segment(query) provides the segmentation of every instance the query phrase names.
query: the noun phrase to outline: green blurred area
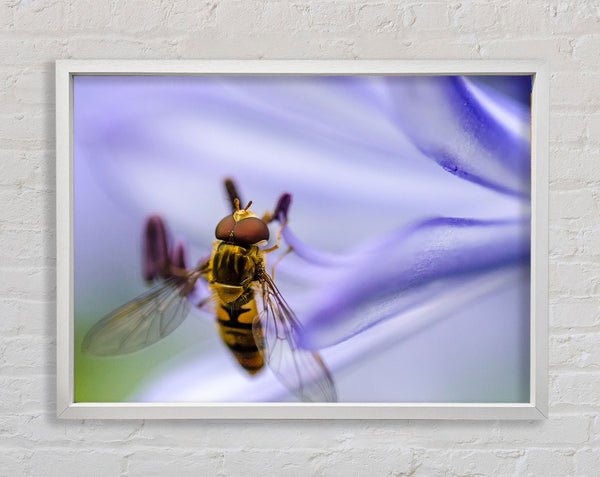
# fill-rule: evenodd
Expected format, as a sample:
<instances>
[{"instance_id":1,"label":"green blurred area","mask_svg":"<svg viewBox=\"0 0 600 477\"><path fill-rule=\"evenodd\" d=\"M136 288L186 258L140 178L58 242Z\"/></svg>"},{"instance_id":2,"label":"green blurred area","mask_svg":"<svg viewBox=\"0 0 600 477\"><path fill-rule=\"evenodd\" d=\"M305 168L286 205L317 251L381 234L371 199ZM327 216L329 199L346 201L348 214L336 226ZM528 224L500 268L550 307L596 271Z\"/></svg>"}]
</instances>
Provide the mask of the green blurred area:
<instances>
[{"instance_id":1,"label":"green blurred area","mask_svg":"<svg viewBox=\"0 0 600 477\"><path fill-rule=\"evenodd\" d=\"M100 358L87 355L81 352L81 344L88 329L81 327L76 327L75 334L75 354L74 358L75 370L75 402L131 402L134 395L157 371L163 364L177 356L182 351L182 343L174 336L144 350L120 357ZM76 322L87 323L94 322L94 317L77 316Z\"/></svg>"}]
</instances>

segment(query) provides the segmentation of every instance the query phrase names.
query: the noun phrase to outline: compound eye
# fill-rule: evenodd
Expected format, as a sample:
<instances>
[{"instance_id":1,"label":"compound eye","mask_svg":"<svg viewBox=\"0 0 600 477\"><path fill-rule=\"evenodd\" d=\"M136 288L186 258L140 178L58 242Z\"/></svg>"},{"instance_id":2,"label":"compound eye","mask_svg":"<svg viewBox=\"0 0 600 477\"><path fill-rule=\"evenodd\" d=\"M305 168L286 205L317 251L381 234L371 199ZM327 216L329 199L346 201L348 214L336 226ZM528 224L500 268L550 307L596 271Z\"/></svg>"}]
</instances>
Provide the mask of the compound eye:
<instances>
[{"instance_id":1,"label":"compound eye","mask_svg":"<svg viewBox=\"0 0 600 477\"><path fill-rule=\"evenodd\" d=\"M255 217L250 217L240 220L236 225L234 231L234 238L235 242L245 245L255 244L264 240L269 240L269 230L265 222Z\"/></svg>"},{"instance_id":2,"label":"compound eye","mask_svg":"<svg viewBox=\"0 0 600 477\"><path fill-rule=\"evenodd\" d=\"M229 215L222 219L218 224L215 231L215 235L217 239L225 241L230 239L236 223L232 215Z\"/></svg>"}]
</instances>

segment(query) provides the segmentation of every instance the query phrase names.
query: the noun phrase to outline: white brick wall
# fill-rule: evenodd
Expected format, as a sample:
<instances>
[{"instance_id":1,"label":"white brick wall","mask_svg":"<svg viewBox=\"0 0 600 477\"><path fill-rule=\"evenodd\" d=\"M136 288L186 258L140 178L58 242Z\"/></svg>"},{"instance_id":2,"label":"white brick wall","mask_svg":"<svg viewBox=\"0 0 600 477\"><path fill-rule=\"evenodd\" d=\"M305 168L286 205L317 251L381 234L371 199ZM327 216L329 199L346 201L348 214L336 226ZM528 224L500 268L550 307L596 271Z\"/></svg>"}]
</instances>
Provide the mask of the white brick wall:
<instances>
[{"instance_id":1,"label":"white brick wall","mask_svg":"<svg viewBox=\"0 0 600 477\"><path fill-rule=\"evenodd\" d=\"M5 476L297 475L530 476L600 475L600 224L600 8L598 1L518 0L460 2L361 0L182 0L178 1L70 0L5 0L0 7L0 202L0 475ZM267 422L57 421L54 416L55 400L54 104L53 61L59 58L502 58L546 58L551 64L550 191L551 294L550 299L550 419L540 422L410 421L388 422Z\"/></svg>"}]
</instances>

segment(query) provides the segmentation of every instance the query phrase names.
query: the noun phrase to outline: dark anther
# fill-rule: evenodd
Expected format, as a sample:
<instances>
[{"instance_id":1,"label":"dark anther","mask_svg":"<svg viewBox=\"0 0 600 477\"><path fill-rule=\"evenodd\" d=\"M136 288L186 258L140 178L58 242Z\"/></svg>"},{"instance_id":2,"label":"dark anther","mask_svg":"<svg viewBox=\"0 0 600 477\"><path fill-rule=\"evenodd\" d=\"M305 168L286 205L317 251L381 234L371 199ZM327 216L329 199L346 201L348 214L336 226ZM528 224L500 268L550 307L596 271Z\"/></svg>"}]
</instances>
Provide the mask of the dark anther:
<instances>
[{"instance_id":1,"label":"dark anther","mask_svg":"<svg viewBox=\"0 0 600 477\"><path fill-rule=\"evenodd\" d=\"M241 199L234 181L228 177L224 182L225 187L229 202L231 206L232 212L236 211L235 199L241 200Z\"/></svg>"},{"instance_id":2,"label":"dark anther","mask_svg":"<svg viewBox=\"0 0 600 477\"><path fill-rule=\"evenodd\" d=\"M287 220L287 216L289 207L291 203L291 194L287 193L283 193L280 197L275 208L273 215L273 219L278 220L282 224Z\"/></svg>"},{"instance_id":3,"label":"dark anther","mask_svg":"<svg viewBox=\"0 0 600 477\"><path fill-rule=\"evenodd\" d=\"M171 265L178 268L182 269L186 269L185 250L183 243L180 242L176 242L170 254Z\"/></svg>"},{"instance_id":4,"label":"dark anther","mask_svg":"<svg viewBox=\"0 0 600 477\"><path fill-rule=\"evenodd\" d=\"M169 277L169 269L168 242L166 228L161 217L157 215L153 215L147 219L144 230L143 245L143 277L146 281L150 282L160 277L165 278Z\"/></svg>"}]
</instances>

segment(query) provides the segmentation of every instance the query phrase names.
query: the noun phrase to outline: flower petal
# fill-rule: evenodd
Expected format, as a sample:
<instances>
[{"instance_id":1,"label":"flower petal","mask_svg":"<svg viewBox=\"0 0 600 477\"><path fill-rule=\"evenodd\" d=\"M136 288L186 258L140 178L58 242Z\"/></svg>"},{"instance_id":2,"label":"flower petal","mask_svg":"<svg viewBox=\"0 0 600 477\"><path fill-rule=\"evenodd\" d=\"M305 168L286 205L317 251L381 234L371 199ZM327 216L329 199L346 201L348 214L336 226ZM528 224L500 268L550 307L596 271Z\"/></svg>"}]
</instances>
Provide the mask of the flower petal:
<instances>
[{"instance_id":1,"label":"flower petal","mask_svg":"<svg viewBox=\"0 0 600 477\"><path fill-rule=\"evenodd\" d=\"M361 256L356 256L352 267L344 267L322 272L329 282L329 286L321 284L317 290L304 297L304 301L317 304L304 312L302 345L311 349L319 349L342 341L422 300L435 295L435 287L430 290L421 287L430 286L444 279L502 267L512 264L528 263L530 243L528 221L485 221L456 218L434 218L389 235L374 248L369 249Z\"/></svg>"},{"instance_id":2,"label":"flower petal","mask_svg":"<svg viewBox=\"0 0 600 477\"><path fill-rule=\"evenodd\" d=\"M391 113L397 120L401 129L422 152L434 160L447 171L469 181L509 194L528 196L530 192L530 109L517 101L486 87L481 87L464 77L400 77L389 81L390 94L398 106ZM507 82L520 82L519 77L507 77Z\"/></svg>"}]
</instances>

